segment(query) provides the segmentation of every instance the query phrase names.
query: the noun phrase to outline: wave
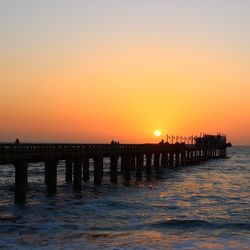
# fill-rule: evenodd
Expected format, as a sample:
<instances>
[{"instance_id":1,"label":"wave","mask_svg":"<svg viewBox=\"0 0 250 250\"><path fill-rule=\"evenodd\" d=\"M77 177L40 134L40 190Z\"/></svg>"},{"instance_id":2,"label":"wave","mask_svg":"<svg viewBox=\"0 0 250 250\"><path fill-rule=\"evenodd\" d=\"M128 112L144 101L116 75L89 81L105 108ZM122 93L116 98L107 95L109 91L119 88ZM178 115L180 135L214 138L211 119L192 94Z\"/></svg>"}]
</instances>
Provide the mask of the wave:
<instances>
[{"instance_id":1,"label":"wave","mask_svg":"<svg viewBox=\"0 0 250 250\"><path fill-rule=\"evenodd\" d=\"M122 231L127 230L125 231L142 230L153 230L151 229L160 230L191 230L189 231L196 230L212 230L221 229L225 230L250 231L250 223L215 223L202 220L178 220L174 219L172 220L162 221L158 221L153 223L141 224L127 225L117 224L119 225L105 226L98 227L96 226L92 227L88 227L88 230L93 231Z\"/></svg>"},{"instance_id":2,"label":"wave","mask_svg":"<svg viewBox=\"0 0 250 250\"><path fill-rule=\"evenodd\" d=\"M229 229L246 230L250 230L250 223L215 223L203 220L180 220L172 219L174 220L161 221L155 222L147 226L149 226L155 228L165 228L172 229L170 228L177 229Z\"/></svg>"}]
</instances>

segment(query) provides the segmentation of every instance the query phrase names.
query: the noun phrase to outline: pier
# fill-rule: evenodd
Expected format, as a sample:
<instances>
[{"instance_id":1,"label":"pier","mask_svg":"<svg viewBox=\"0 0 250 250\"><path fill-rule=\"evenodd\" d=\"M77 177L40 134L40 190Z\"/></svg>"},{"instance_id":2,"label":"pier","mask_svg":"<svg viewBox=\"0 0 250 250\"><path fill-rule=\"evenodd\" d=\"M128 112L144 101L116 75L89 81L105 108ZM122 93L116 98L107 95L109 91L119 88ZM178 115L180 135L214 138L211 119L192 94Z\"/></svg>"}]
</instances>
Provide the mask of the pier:
<instances>
[{"instance_id":1,"label":"pier","mask_svg":"<svg viewBox=\"0 0 250 250\"><path fill-rule=\"evenodd\" d=\"M193 165L199 162L211 159L223 158L227 156L226 148L232 145L226 141L226 137L221 135L204 135L202 136L193 138L187 143L180 141L155 144L119 144L115 143L109 144L58 144L8 143L0 143L0 165L8 164L12 164L15 169L15 203L25 203L26 194L26 190L28 183L28 164L34 162L44 162L44 182L47 187L47 194L55 194L57 191L57 169L59 160L65 160L65 182L72 186L73 192L80 192L82 188L82 182L88 182L90 178L89 165L89 159L93 159L94 163L94 185L102 185L103 169L103 157L110 157L110 182L117 183L118 177L118 158L120 162L121 177L126 181L130 181L132 172L135 173L136 178L140 179L144 173L149 177L153 171L157 171L163 168L171 168L180 166Z\"/></svg>"}]
</instances>

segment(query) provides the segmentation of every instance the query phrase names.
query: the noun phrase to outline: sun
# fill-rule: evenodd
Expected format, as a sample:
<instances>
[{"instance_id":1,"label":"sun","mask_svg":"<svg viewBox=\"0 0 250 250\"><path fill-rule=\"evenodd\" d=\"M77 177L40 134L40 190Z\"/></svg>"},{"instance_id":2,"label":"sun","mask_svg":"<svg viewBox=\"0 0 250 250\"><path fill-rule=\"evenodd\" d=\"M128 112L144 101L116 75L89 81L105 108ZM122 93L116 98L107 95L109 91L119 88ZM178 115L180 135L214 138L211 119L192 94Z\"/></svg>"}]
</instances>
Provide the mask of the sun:
<instances>
[{"instance_id":1,"label":"sun","mask_svg":"<svg viewBox=\"0 0 250 250\"><path fill-rule=\"evenodd\" d=\"M161 135L161 131L159 130L155 130L154 133L155 136L158 137Z\"/></svg>"}]
</instances>

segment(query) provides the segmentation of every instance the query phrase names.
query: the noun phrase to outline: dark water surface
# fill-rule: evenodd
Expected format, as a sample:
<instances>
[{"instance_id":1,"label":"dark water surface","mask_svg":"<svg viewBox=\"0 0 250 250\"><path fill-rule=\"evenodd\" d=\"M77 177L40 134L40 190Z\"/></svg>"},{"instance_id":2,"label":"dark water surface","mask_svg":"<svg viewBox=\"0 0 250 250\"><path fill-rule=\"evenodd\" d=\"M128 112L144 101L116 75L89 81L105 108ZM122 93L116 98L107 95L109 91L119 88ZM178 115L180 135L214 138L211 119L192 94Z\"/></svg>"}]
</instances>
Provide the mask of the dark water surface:
<instances>
[{"instance_id":1,"label":"dark water surface","mask_svg":"<svg viewBox=\"0 0 250 250\"><path fill-rule=\"evenodd\" d=\"M70 185L64 183L64 161L60 162L58 169L58 194L53 197L47 197L44 182L44 170L43 163L30 164L29 169L29 187L27 193L27 204L23 206L14 205L14 171L13 166L0 166L0 249L250 249L250 147L234 147L228 150L230 159L212 160L202 164L175 169L164 170L159 174L154 174L150 180L142 179L139 183L133 178L129 185L124 185L121 180L116 186L109 183L108 168L108 159L105 160L105 172L103 186L95 188L92 181L83 185L81 194L74 194Z\"/></svg>"}]
</instances>

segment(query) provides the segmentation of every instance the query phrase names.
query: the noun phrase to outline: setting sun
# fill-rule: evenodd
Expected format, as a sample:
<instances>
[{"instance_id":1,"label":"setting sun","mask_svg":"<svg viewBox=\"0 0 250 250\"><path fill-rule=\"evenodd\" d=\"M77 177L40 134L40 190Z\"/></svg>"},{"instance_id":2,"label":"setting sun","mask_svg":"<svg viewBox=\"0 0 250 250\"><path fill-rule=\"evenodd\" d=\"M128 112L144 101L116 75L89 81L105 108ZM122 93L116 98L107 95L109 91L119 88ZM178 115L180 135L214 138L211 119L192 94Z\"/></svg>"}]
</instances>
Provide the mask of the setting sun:
<instances>
[{"instance_id":1,"label":"setting sun","mask_svg":"<svg viewBox=\"0 0 250 250\"><path fill-rule=\"evenodd\" d=\"M155 130L154 133L155 136L158 137L161 135L161 131L159 130Z\"/></svg>"}]
</instances>

